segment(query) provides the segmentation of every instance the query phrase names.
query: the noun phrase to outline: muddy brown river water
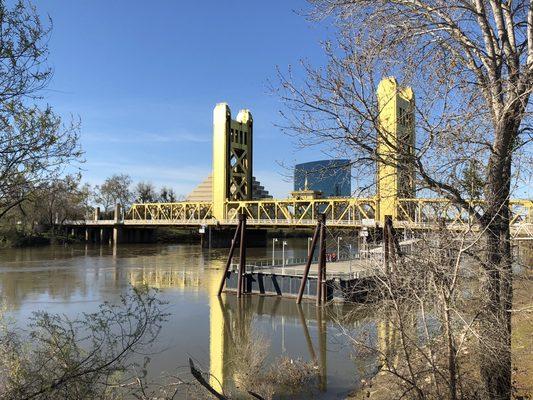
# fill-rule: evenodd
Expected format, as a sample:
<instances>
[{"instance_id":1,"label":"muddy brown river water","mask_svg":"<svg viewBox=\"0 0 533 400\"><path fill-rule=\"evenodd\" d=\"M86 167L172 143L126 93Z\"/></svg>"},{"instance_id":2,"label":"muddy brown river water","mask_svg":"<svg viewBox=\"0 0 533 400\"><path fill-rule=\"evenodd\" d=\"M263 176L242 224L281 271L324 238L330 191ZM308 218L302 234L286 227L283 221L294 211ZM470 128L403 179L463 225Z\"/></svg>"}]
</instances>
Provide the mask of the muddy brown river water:
<instances>
[{"instance_id":1,"label":"muddy brown river water","mask_svg":"<svg viewBox=\"0 0 533 400\"><path fill-rule=\"evenodd\" d=\"M373 356L356 354L342 330L346 329L353 333L375 336L376 322L369 315L354 318L341 325L335 317L351 312L351 305L330 305L324 310L317 309L313 302L304 302L301 307L296 305L294 300L275 297L247 296L239 303L234 295L225 294L219 299L216 294L227 250L206 250L197 245L136 245L105 246L79 245L0 250L0 293L10 315L14 316L19 325L24 326L33 311L45 309L50 312L74 316L85 311L94 311L102 301L114 301L132 285L144 283L161 289L161 296L168 304L165 309L170 315L163 327L151 352L150 375L155 378L164 372L171 373L186 365L188 357L192 357L205 369L226 386L230 385L235 367L232 358L237 346L233 336L237 332L252 332L265 339L264 344L270 362L280 355L316 362L320 375L318 386L312 397L322 399L341 399L357 386L358 380L374 371L376 360ZM288 239L286 257L299 257L306 254L307 239ZM248 249L248 260L269 259L272 248Z\"/></svg>"}]
</instances>

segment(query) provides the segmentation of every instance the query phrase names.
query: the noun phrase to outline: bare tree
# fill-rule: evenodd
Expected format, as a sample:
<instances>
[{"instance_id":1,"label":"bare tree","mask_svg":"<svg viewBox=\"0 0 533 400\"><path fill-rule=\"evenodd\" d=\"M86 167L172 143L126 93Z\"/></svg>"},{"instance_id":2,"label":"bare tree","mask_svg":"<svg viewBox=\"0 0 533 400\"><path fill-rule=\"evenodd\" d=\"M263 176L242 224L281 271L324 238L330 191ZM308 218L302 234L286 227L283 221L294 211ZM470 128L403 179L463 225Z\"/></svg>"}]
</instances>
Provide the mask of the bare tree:
<instances>
[{"instance_id":1,"label":"bare tree","mask_svg":"<svg viewBox=\"0 0 533 400\"><path fill-rule=\"evenodd\" d=\"M417 170L418 187L447 198L473 216L481 226L486 244L479 259L484 285L483 304L478 308L483 315L484 326L478 332L481 338L499 333L499 346L479 353L481 377L485 383L485 398L509 399L511 383L511 356L510 352L512 285L509 200L513 185L512 167L532 138L530 94L533 88L533 3L525 0L510 2L484 1L441 1L383 0L372 2L361 0L315 0L313 17L333 19L340 30L335 42L325 42L326 67L317 69L305 63L306 80L302 85L290 74L281 74L281 95L287 106L288 129L301 138L303 144L329 143L350 153L356 167L372 168L376 161L393 163L400 168ZM378 151L376 132L382 131L376 97L377 80L392 74L399 75L403 84L410 84L417 95L416 116L416 140L414 154L391 160ZM471 208L466 188L460 183L473 159L480 160L479 182L485 203L484 210ZM394 151L404 144L387 143Z\"/></svg>"},{"instance_id":2,"label":"bare tree","mask_svg":"<svg viewBox=\"0 0 533 400\"><path fill-rule=\"evenodd\" d=\"M174 202L178 201L178 197L173 189L169 187L166 186L162 186L160 190L159 197L159 201L164 202Z\"/></svg>"},{"instance_id":3,"label":"bare tree","mask_svg":"<svg viewBox=\"0 0 533 400\"><path fill-rule=\"evenodd\" d=\"M126 174L115 174L105 180L103 184L94 188L94 198L96 203L102 206L105 212L109 212L117 203L123 205L121 206L126 207L131 203L133 195L130 189L132 181L130 176Z\"/></svg>"},{"instance_id":4,"label":"bare tree","mask_svg":"<svg viewBox=\"0 0 533 400\"><path fill-rule=\"evenodd\" d=\"M496 358L499 352L499 335L504 334L507 326L503 325L490 335L479 335L480 330L484 327L483 314L480 309L485 294L478 279L478 254L485 251L486 242L482 239L482 233L473 230L462 232L453 232L442 226L440 230L431 232L407 245L395 245L390 254L389 262L385 264L382 256L371 259L377 272L373 277L376 290L369 294L372 305L373 316L368 324L374 328L364 330L353 328L347 322L369 309L367 304L355 304L354 310L347 314L339 314L339 329L350 338L359 354L372 354L376 356L379 368L377 375L363 386L356 399L369 397L378 400L407 398L412 399L484 399L484 382L479 379L478 361L476 357L480 352L488 352Z\"/></svg>"},{"instance_id":5,"label":"bare tree","mask_svg":"<svg viewBox=\"0 0 533 400\"><path fill-rule=\"evenodd\" d=\"M10 7L1 0L0 5L0 27L1 31L0 50L0 217L23 202L39 186L60 176L65 165L80 158L81 154L78 142L78 124L64 125L50 106L41 107L31 103L47 84L51 76L51 70L46 65L48 51L47 44L50 28L42 25L39 15L31 3L20 0Z\"/></svg>"},{"instance_id":6,"label":"bare tree","mask_svg":"<svg viewBox=\"0 0 533 400\"><path fill-rule=\"evenodd\" d=\"M154 186L151 182L139 182L135 187L133 193L134 199L135 197L135 202L144 203L148 203L156 201L158 196L156 190Z\"/></svg>"},{"instance_id":7,"label":"bare tree","mask_svg":"<svg viewBox=\"0 0 533 400\"><path fill-rule=\"evenodd\" d=\"M72 220L85 218L91 210L88 201L91 192L88 185L80 185L80 175L68 175L63 178L40 184L39 188L33 189L31 194L26 197L25 201L10 210L3 218L8 228L4 235L7 240L30 238L46 228L52 235L55 230L55 226L63 224L68 219Z\"/></svg>"},{"instance_id":8,"label":"bare tree","mask_svg":"<svg viewBox=\"0 0 533 400\"><path fill-rule=\"evenodd\" d=\"M48 184L36 193L32 198L32 206L36 208L38 213L39 222L49 227L53 227L56 224L62 225L67 219L73 220L85 218L91 210L88 204L88 200L90 196L90 187L88 184L80 185L81 175L67 175L62 179L56 180Z\"/></svg>"}]
</instances>

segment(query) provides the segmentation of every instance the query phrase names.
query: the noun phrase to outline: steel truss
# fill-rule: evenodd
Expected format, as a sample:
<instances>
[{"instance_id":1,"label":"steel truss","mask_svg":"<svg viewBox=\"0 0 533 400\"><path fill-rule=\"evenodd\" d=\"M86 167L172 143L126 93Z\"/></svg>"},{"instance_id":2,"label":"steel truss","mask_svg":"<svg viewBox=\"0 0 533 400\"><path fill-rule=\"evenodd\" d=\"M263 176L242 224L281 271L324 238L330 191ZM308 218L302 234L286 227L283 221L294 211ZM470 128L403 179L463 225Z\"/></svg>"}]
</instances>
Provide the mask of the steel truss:
<instances>
[{"instance_id":1,"label":"steel truss","mask_svg":"<svg viewBox=\"0 0 533 400\"><path fill-rule=\"evenodd\" d=\"M206 224L210 222L212 218L212 202L175 202L173 203L137 203L132 205L125 216L125 224L129 221L144 222L148 224L164 223L169 224L186 224L197 225Z\"/></svg>"},{"instance_id":2,"label":"steel truss","mask_svg":"<svg viewBox=\"0 0 533 400\"><path fill-rule=\"evenodd\" d=\"M315 226L319 213L326 213L327 226L345 227L379 226L377 219L379 202L376 198L328 198L326 199L309 199L305 200L285 199L280 200L272 199L249 201L225 201L226 220L215 220L212 215L212 202L145 203L132 205L125 217L124 224L135 223L180 225L237 225L239 212L246 214L250 225L269 226ZM417 198L415 199L400 199L397 203L397 215L394 221L395 226L413 229L433 229L442 224L451 229L476 230L477 226L471 210L483 215L485 205L484 201L470 201L470 210L452 203L448 200L439 198ZM533 231L533 200L511 200L511 225L514 231L529 237Z\"/></svg>"}]
</instances>

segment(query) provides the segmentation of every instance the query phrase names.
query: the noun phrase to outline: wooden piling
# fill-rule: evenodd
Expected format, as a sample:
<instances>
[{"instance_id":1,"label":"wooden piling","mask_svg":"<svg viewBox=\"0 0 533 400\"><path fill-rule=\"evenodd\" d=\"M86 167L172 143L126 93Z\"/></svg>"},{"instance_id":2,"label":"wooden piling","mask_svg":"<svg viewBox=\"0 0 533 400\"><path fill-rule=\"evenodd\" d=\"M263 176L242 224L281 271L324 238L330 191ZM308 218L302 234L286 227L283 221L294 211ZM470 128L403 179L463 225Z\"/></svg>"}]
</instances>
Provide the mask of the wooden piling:
<instances>
[{"instance_id":1,"label":"wooden piling","mask_svg":"<svg viewBox=\"0 0 533 400\"><path fill-rule=\"evenodd\" d=\"M240 219L231 244L231 245L227 261L225 267L224 271L219 287L217 294L220 297L224 287L226 281L227 273L230 267L237 241L239 237L240 232L242 228Z\"/></svg>"},{"instance_id":2,"label":"wooden piling","mask_svg":"<svg viewBox=\"0 0 533 400\"><path fill-rule=\"evenodd\" d=\"M297 298L297 304L300 304L301 302L307 281L310 268L314 254L315 249L317 240L322 222L325 218L325 214L319 214L318 217L317 225L314 232L310 249L308 255L308 257L304 271L301 282Z\"/></svg>"},{"instance_id":3,"label":"wooden piling","mask_svg":"<svg viewBox=\"0 0 533 400\"><path fill-rule=\"evenodd\" d=\"M327 390L327 325L324 316L324 310L320 308L316 308L316 312L318 344L319 356L319 388L322 392Z\"/></svg>"},{"instance_id":4,"label":"wooden piling","mask_svg":"<svg viewBox=\"0 0 533 400\"><path fill-rule=\"evenodd\" d=\"M241 225L240 234L240 254L238 272L237 293L237 297L240 298L243 292L243 281L245 272L246 264L246 214L241 213L238 217L239 219L239 224Z\"/></svg>"},{"instance_id":5,"label":"wooden piling","mask_svg":"<svg viewBox=\"0 0 533 400\"><path fill-rule=\"evenodd\" d=\"M383 244L383 248L384 270L387 275L390 273L390 265L389 267L390 259L390 233L389 226L392 222L392 216L386 215L384 220L383 233L383 239L382 237Z\"/></svg>"},{"instance_id":6,"label":"wooden piling","mask_svg":"<svg viewBox=\"0 0 533 400\"><path fill-rule=\"evenodd\" d=\"M388 273L392 273L396 271L396 267L397 257L401 257L402 254L399 242L393 226L393 222L392 217L387 215L384 222L383 233L384 255L385 271Z\"/></svg>"},{"instance_id":7,"label":"wooden piling","mask_svg":"<svg viewBox=\"0 0 533 400\"><path fill-rule=\"evenodd\" d=\"M320 242L318 264L317 289L317 295L316 302L317 306L321 305L323 301L323 295L325 291L324 282L325 278L326 250L326 234L325 230L326 220L325 214L322 214L322 220L320 223Z\"/></svg>"}]
</instances>

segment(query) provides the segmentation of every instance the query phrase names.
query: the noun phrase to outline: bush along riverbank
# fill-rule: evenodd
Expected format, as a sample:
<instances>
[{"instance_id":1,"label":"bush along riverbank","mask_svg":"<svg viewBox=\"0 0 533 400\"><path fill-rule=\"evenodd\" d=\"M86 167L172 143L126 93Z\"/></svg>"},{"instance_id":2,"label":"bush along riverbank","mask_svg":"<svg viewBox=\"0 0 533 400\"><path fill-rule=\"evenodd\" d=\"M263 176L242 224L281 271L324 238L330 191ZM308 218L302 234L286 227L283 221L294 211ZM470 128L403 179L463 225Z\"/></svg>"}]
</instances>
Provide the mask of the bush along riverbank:
<instances>
[{"instance_id":1,"label":"bush along riverbank","mask_svg":"<svg viewBox=\"0 0 533 400\"><path fill-rule=\"evenodd\" d=\"M67 244L80 242L80 240L72 236L70 236L50 230L42 232L36 232L24 231L16 229L2 229L0 232L0 247L23 247L44 246L54 244Z\"/></svg>"}]
</instances>

